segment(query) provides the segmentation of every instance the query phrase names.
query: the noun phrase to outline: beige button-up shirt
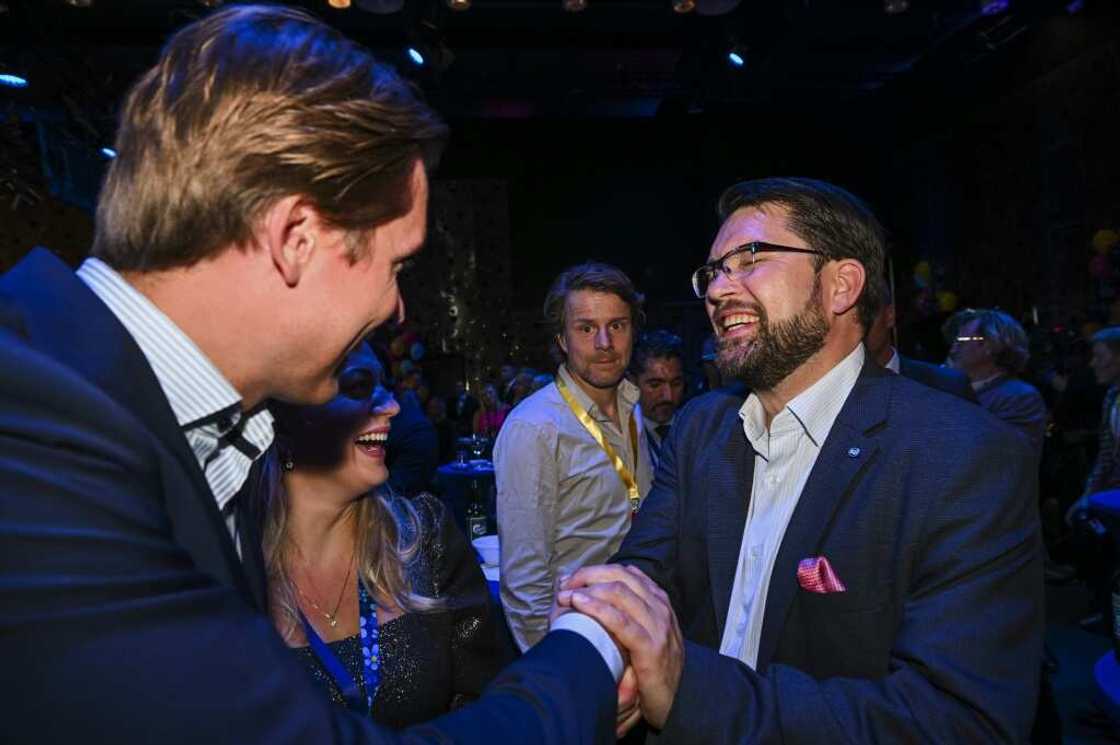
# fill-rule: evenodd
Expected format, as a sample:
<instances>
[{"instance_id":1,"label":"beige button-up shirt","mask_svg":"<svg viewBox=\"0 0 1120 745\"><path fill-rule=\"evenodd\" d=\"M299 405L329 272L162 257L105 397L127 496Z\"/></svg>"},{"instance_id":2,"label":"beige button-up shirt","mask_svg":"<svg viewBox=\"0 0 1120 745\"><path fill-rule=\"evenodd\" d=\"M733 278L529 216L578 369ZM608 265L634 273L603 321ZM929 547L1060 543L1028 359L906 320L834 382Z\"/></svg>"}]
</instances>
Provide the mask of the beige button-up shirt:
<instances>
[{"instance_id":1,"label":"beige button-up shirt","mask_svg":"<svg viewBox=\"0 0 1120 745\"><path fill-rule=\"evenodd\" d=\"M522 650L530 647L547 633L555 579L584 565L603 563L617 551L631 524L631 509L626 487L604 451L581 424L553 383L527 398L510 413L502 427L493 451L497 486L497 522L501 545L501 598L512 634ZM615 394L622 427L609 418L590 400L562 364L558 373L575 399L599 425L609 443L635 476L643 498L651 486L651 470L636 386L624 379ZM629 418L634 415L638 434L637 463L630 439Z\"/></svg>"}]
</instances>

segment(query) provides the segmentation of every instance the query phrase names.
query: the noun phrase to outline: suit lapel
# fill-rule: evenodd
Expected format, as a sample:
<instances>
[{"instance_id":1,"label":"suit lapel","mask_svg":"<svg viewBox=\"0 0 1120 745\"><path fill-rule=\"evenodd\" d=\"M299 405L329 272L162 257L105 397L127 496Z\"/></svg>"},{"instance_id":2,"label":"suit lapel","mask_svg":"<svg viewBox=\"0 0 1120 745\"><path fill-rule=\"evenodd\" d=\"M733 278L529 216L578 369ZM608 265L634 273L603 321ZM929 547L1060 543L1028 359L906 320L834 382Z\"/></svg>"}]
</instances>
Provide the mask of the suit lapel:
<instances>
[{"instance_id":1,"label":"suit lapel","mask_svg":"<svg viewBox=\"0 0 1120 745\"><path fill-rule=\"evenodd\" d=\"M253 597L232 540L206 480L143 353L113 314L64 263L46 250L37 248L1 279L0 290L17 300L25 311L21 320L33 346L75 370L110 396L139 419L174 457L191 486L182 490L183 498L174 501L170 488L164 495L166 507L172 516L176 536L203 570L232 583L248 598ZM242 546L245 551L260 550L255 546Z\"/></svg>"},{"instance_id":2,"label":"suit lapel","mask_svg":"<svg viewBox=\"0 0 1120 745\"><path fill-rule=\"evenodd\" d=\"M821 542L837 508L858 484L860 476L876 456L878 445L871 431L885 420L892 375L866 362L863 371L832 427L810 474L783 538L770 579L756 668L761 672L769 663L775 651L798 586L796 575L797 566L802 559L817 556Z\"/></svg>"},{"instance_id":3,"label":"suit lapel","mask_svg":"<svg viewBox=\"0 0 1120 745\"><path fill-rule=\"evenodd\" d=\"M717 625L716 633L721 635L726 622L747 514L753 477L754 451L742 428L736 411L719 454L719 461L711 470L713 476L705 485L708 494L707 541L709 556L709 575Z\"/></svg>"},{"instance_id":4,"label":"suit lapel","mask_svg":"<svg viewBox=\"0 0 1120 745\"><path fill-rule=\"evenodd\" d=\"M253 492L261 481L261 472L266 457L261 457L254 462L246 479L236 498L235 505L238 532L240 540L242 559L241 563L248 581L249 587L258 608L267 613L267 575L264 563L262 533L263 516L259 510L261 501L253 498Z\"/></svg>"}]
</instances>

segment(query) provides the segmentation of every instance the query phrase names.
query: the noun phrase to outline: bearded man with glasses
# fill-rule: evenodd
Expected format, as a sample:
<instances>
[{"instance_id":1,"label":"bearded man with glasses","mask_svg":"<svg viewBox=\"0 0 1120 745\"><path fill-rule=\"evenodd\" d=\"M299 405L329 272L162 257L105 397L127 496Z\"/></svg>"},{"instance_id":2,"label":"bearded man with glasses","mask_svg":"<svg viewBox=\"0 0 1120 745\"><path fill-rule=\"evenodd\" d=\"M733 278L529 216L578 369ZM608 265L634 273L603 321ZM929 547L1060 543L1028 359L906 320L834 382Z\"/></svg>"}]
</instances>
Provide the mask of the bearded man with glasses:
<instances>
[{"instance_id":1,"label":"bearded man with glasses","mask_svg":"<svg viewBox=\"0 0 1120 745\"><path fill-rule=\"evenodd\" d=\"M705 262L692 276L693 288L705 304L717 338L718 362L725 376L748 384L749 397L716 391L685 406L663 445L658 477L615 561L629 567L585 568L564 584L568 589L603 581L626 582L625 574L639 568L668 594L679 622L669 633L683 637L683 663L632 656L643 715L665 743L773 742L1023 742L1030 731L1036 698L1043 629L1042 571L1032 458L1020 437L976 406L884 370L867 357L862 340L878 309L885 250L884 231L864 202L834 185L806 179L768 179L735 184L720 199L722 225ZM601 585L580 591L610 604L610 592Z\"/></svg>"}]
</instances>

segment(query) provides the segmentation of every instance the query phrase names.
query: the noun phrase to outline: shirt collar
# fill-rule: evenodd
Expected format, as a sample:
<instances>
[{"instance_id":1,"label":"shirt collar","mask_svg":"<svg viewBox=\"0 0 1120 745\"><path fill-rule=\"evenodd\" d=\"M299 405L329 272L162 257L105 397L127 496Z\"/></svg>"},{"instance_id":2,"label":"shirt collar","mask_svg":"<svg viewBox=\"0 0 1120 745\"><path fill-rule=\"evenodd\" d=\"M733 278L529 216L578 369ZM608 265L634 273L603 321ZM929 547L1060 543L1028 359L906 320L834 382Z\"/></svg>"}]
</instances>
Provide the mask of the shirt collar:
<instances>
[{"instance_id":1,"label":"shirt collar","mask_svg":"<svg viewBox=\"0 0 1120 745\"><path fill-rule=\"evenodd\" d=\"M857 380L865 362L865 352L862 344L858 344L853 351L818 380L787 403L784 409L775 416L768 429L765 423L765 411L759 398L752 392L742 406L739 413L745 433L755 451L768 458L770 435L799 430L804 432L818 449L823 445L841 409Z\"/></svg>"},{"instance_id":2,"label":"shirt collar","mask_svg":"<svg viewBox=\"0 0 1120 745\"><path fill-rule=\"evenodd\" d=\"M996 374L984 379L972 382L971 385L974 391L978 391L1005 376L1005 374L1001 372L997 372Z\"/></svg>"},{"instance_id":3,"label":"shirt collar","mask_svg":"<svg viewBox=\"0 0 1120 745\"><path fill-rule=\"evenodd\" d=\"M241 397L229 382L190 338L154 304L106 263L96 258L87 258L77 271L77 275L115 315L135 341L149 363L181 428L190 429L232 410L235 418L240 416ZM254 413L255 422L271 425L271 415L263 408Z\"/></svg>"},{"instance_id":4,"label":"shirt collar","mask_svg":"<svg viewBox=\"0 0 1120 745\"><path fill-rule=\"evenodd\" d=\"M901 361L900 356L896 348L892 347L892 354L885 367L895 373L900 374Z\"/></svg>"},{"instance_id":5,"label":"shirt collar","mask_svg":"<svg viewBox=\"0 0 1120 745\"><path fill-rule=\"evenodd\" d=\"M557 374L563 380L577 402L582 407L595 419L599 421L609 421L609 419L584 391L568 370L565 364L560 364ZM620 413L620 420L625 421L629 414L635 407L640 397L640 391L638 387L624 377L620 382L616 392Z\"/></svg>"},{"instance_id":6,"label":"shirt collar","mask_svg":"<svg viewBox=\"0 0 1120 745\"><path fill-rule=\"evenodd\" d=\"M647 430L655 432L662 425L646 416L643 411L643 423ZM677 412L674 413L670 420L664 424L671 427L675 424Z\"/></svg>"}]
</instances>

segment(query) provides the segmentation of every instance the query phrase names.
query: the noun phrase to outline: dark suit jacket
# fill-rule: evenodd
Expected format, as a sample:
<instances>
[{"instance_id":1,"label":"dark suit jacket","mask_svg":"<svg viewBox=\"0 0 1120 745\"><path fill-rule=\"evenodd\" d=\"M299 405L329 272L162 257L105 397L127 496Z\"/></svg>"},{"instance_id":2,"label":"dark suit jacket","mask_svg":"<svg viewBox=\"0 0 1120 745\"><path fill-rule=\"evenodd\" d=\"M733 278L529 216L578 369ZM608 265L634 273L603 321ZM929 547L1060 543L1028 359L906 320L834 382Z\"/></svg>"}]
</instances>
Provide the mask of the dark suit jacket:
<instances>
[{"instance_id":1,"label":"dark suit jacket","mask_svg":"<svg viewBox=\"0 0 1120 745\"><path fill-rule=\"evenodd\" d=\"M900 374L910 378L930 387L952 394L974 403L978 403L978 399L967 376L957 370L924 362L907 357L900 354Z\"/></svg>"},{"instance_id":2,"label":"dark suit jacket","mask_svg":"<svg viewBox=\"0 0 1120 745\"><path fill-rule=\"evenodd\" d=\"M439 442L435 426L426 417L415 394L410 391L399 399L400 412L392 419L387 445L390 475L389 484L398 492L408 497L412 497L431 488L433 478L439 463Z\"/></svg>"},{"instance_id":3,"label":"dark suit jacket","mask_svg":"<svg viewBox=\"0 0 1120 745\"><path fill-rule=\"evenodd\" d=\"M1011 376L1001 376L979 387L976 392L981 405L995 416L1011 425L1023 436L1035 453L1040 458L1046 428L1047 411L1045 402L1038 390L1027 382Z\"/></svg>"},{"instance_id":4,"label":"dark suit jacket","mask_svg":"<svg viewBox=\"0 0 1120 745\"><path fill-rule=\"evenodd\" d=\"M982 743L1023 741L1030 729L1035 705L1043 629L1043 589L1033 461L1015 433L979 408L868 363L844 405L816 461L782 541L769 586L756 671L717 653L726 621L750 496L755 457L738 415L743 398L717 392L690 402L666 440L655 482L615 560L637 565L669 592L688 643L682 682L661 738L672 743L837 743L894 742ZM826 556L848 590L819 595L801 589L795 576L800 559Z\"/></svg>"},{"instance_id":5,"label":"dark suit jacket","mask_svg":"<svg viewBox=\"0 0 1120 745\"><path fill-rule=\"evenodd\" d=\"M269 618L254 609L264 585L258 544L241 543L247 561L241 562L207 485L145 358L108 309L57 258L38 250L0 279L0 609L0 698L7 713L2 740L15 743L142 742L162 743L411 742L613 742L614 684L596 651L578 635L558 631L496 678L480 701L417 729L394 734L327 702L273 629Z\"/></svg>"}]
</instances>

